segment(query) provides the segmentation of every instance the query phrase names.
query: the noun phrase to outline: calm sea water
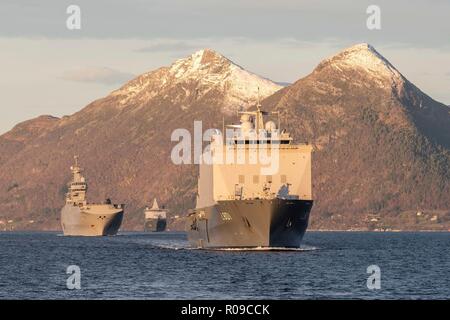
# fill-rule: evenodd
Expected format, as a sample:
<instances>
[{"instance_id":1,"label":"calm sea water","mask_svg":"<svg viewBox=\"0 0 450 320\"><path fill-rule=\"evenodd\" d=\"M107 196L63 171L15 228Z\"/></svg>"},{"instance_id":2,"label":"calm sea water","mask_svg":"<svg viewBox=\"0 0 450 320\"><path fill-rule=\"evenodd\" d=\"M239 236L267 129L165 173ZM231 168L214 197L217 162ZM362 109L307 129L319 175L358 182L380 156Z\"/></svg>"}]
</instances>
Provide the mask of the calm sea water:
<instances>
[{"instance_id":1,"label":"calm sea water","mask_svg":"<svg viewBox=\"0 0 450 320\"><path fill-rule=\"evenodd\" d=\"M158 234L126 233L113 237L93 238L63 237L56 233L0 233L0 298L17 299L240 299L450 299L450 233L367 233L333 232L307 232L302 250L281 252L245 251L206 251L188 249L185 233L162 233ZM69 265L79 265L81 272L81 290L68 290L66 284L67 277L66 270ZM366 283L369 276L366 272L369 265L378 265L381 270L381 290L368 290Z\"/></svg>"}]
</instances>

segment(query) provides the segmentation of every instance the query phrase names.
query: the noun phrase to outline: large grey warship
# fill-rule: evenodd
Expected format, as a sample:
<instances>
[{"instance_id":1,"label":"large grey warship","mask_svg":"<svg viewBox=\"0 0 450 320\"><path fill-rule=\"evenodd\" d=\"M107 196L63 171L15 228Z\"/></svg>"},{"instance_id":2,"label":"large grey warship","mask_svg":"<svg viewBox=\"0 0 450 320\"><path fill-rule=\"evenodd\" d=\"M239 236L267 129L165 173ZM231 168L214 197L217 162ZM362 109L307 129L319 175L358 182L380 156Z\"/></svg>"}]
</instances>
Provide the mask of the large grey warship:
<instances>
[{"instance_id":1,"label":"large grey warship","mask_svg":"<svg viewBox=\"0 0 450 320\"><path fill-rule=\"evenodd\" d=\"M214 157L221 153L240 153L245 156L241 163L222 161L200 162L196 208L188 216L186 227L191 246L198 248L298 248L308 226L309 216L313 203L311 181L311 157L312 147L307 144L293 144L290 134L285 131L281 132L273 120L264 123L264 119L269 113L261 110L259 103L255 112L241 112L240 125L227 126L237 132L223 141L223 137L212 138L210 146ZM278 170L269 174L261 174L264 164L260 162L256 163L249 161L254 152L273 152L277 151ZM249 137L257 137L253 140Z\"/></svg>"},{"instance_id":2,"label":"large grey warship","mask_svg":"<svg viewBox=\"0 0 450 320\"><path fill-rule=\"evenodd\" d=\"M124 206L112 204L109 199L103 204L91 204L86 201L87 183L85 179L82 175L82 170L78 165L78 158L75 156L75 165L70 168L73 174L73 178L69 185L69 189L66 195L66 203L61 212L61 224L64 235L73 236L106 236L117 234L122 222L124 210Z\"/></svg>"},{"instance_id":3,"label":"large grey warship","mask_svg":"<svg viewBox=\"0 0 450 320\"><path fill-rule=\"evenodd\" d=\"M160 209L160 208L155 197L153 204L151 208L147 207L144 212L145 220L144 231L149 232L160 232L165 231L167 223L167 214L164 208Z\"/></svg>"}]
</instances>

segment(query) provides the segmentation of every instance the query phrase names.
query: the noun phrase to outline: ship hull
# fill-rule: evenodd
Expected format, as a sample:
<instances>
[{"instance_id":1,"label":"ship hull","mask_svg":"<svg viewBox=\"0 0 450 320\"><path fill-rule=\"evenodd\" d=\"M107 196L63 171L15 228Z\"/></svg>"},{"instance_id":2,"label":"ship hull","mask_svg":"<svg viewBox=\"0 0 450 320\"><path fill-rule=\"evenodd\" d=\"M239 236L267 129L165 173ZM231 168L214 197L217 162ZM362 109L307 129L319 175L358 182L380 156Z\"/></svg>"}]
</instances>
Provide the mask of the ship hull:
<instances>
[{"instance_id":1,"label":"ship hull","mask_svg":"<svg viewBox=\"0 0 450 320\"><path fill-rule=\"evenodd\" d=\"M166 230L166 226L167 224L166 219L147 219L145 222L144 231L147 232L162 232Z\"/></svg>"},{"instance_id":2,"label":"ship hull","mask_svg":"<svg viewBox=\"0 0 450 320\"><path fill-rule=\"evenodd\" d=\"M123 209L118 209L112 206L97 206L93 208L87 208L87 209L77 206L67 205L62 209L61 216L61 224L63 232L65 236L107 236L116 235L121 225L123 218Z\"/></svg>"},{"instance_id":3,"label":"ship hull","mask_svg":"<svg viewBox=\"0 0 450 320\"><path fill-rule=\"evenodd\" d=\"M186 228L191 246L198 248L299 248L307 228L313 201L280 199L237 200L220 201L215 205L209 207L197 209L193 214L189 215Z\"/></svg>"}]
</instances>

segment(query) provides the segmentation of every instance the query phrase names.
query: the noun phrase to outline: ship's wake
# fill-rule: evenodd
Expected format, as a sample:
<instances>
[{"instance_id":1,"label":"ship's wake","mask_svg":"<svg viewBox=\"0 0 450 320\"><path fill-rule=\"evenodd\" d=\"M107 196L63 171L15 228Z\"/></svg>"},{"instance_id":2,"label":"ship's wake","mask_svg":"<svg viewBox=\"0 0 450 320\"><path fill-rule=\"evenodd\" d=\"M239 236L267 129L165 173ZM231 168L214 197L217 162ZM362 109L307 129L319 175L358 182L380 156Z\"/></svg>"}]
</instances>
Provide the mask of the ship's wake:
<instances>
[{"instance_id":1,"label":"ship's wake","mask_svg":"<svg viewBox=\"0 0 450 320\"><path fill-rule=\"evenodd\" d=\"M192 250L211 251L234 252L305 252L318 250L319 248L312 246L304 245L299 248L277 247L251 247L245 248L247 247L227 248L200 248L190 247L189 245L171 244L153 244L154 248L173 250Z\"/></svg>"},{"instance_id":2,"label":"ship's wake","mask_svg":"<svg viewBox=\"0 0 450 320\"><path fill-rule=\"evenodd\" d=\"M151 243L151 246L156 249L175 250L194 250L195 248L190 247L188 243L180 241L181 242L176 241L178 242L168 243L154 243L156 242Z\"/></svg>"},{"instance_id":3,"label":"ship's wake","mask_svg":"<svg viewBox=\"0 0 450 320\"><path fill-rule=\"evenodd\" d=\"M285 251L292 252L292 251L296 252L311 251L317 250L319 249L317 247L309 246L304 245L306 246L301 246L300 248L278 247L251 247L247 248L243 247L235 248L216 248L206 249L204 250L221 251L248 251L265 252L263 251L272 252L277 252L277 251L281 252ZM200 247L199 250L203 250Z\"/></svg>"}]
</instances>

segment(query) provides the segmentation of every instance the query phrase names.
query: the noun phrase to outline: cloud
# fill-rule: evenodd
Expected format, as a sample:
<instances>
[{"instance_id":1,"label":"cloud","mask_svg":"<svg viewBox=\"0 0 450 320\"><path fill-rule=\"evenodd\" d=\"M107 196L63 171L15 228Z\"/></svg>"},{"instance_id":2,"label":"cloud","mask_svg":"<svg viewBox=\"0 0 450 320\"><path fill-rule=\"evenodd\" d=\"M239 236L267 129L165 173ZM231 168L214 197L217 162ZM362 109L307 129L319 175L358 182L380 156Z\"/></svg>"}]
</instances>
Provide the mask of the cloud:
<instances>
[{"instance_id":1,"label":"cloud","mask_svg":"<svg viewBox=\"0 0 450 320\"><path fill-rule=\"evenodd\" d=\"M63 72L61 78L65 80L81 82L93 82L108 85L122 84L130 80L136 76L134 74L128 73L123 72L109 68L105 67L81 67Z\"/></svg>"},{"instance_id":2,"label":"cloud","mask_svg":"<svg viewBox=\"0 0 450 320\"><path fill-rule=\"evenodd\" d=\"M199 39L213 37L225 39L240 37L256 40L267 40L288 37L305 41L320 43L332 39L347 43L369 42L375 45L400 43L408 46L430 48L441 48L446 51L450 50L449 42L442 40L450 38L450 25L448 21L448 13L450 9L450 1L446 0L429 1L425 0L400 0L396 1L378 0L377 4L381 9L382 30L368 30L366 23L368 16L366 9L373 1L365 0L356 2L351 0L332 1L328 0L304 1L282 0L254 0L240 1L218 0L214 1L156 0L149 1L135 0L122 1L100 0L95 1L83 0L76 0L81 9L81 30L70 30L66 28L66 8L70 2L64 1L12 0L1 0L0 5L0 12L8 12L0 20L0 37L41 37L63 39L85 38L98 39L141 39L176 38L184 40L194 37ZM159 46L149 47L158 50Z\"/></svg>"},{"instance_id":3,"label":"cloud","mask_svg":"<svg viewBox=\"0 0 450 320\"><path fill-rule=\"evenodd\" d=\"M288 82L274 82L277 84L284 87L290 86L292 83Z\"/></svg>"},{"instance_id":4,"label":"cloud","mask_svg":"<svg viewBox=\"0 0 450 320\"><path fill-rule=\"evenodd\" d=\"M201 46L197 44L187 42L183 41L165 41L163 42L156 42L152 43L149 45L142 48L135 50L138 52L180 52L193 51L197 49L201 48Z\"/></svg>"}]
</instances>

